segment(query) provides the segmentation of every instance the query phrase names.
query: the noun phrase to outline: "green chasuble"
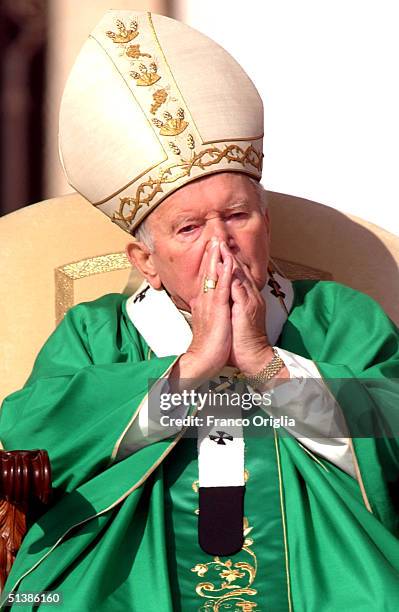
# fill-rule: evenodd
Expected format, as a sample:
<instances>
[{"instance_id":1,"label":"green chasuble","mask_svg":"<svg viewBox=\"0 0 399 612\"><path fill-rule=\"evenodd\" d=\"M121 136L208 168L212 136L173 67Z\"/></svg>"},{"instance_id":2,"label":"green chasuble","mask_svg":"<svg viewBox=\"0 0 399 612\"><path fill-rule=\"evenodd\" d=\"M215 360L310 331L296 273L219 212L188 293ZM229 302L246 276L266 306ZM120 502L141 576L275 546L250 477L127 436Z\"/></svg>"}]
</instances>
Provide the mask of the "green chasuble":
<instances>
[{"instance_id":1,"label":"green chasuble","mask_svg":"<svg viewBox=\"0 0 399 612\"><path fill-rule=\"evenodd\" d=\"M28 529L5 588L18 594L47 591L59 591L64 602L57 608L72 611L189 612L193 611L332 612L345 609L354 612L396 612L399 608L398 478L399 470L398 421L399 331L371 298L333 282L295 281L294 303L276 346L313 360L339 403L352 433L360 414L364 422L378 422L385 434L377 437L353 437L356 478L305 448L298 440L277 430L267 437L246 437L245 543L242 550L228 558L210 557L197 544L198 466L195 440L176 437L147 444L132 453L126 441L148 391L148 380L166 376L178 357L156 357L136 330L126 312L126 295L111 295L72 308L40 352L31 375L23 389L6 398L0 415L0 437L6 450L47 448L53 469L54 498L50 509ZM17 604L14 609L35 610L35 603Z\"/></svg>"}]
</instances>

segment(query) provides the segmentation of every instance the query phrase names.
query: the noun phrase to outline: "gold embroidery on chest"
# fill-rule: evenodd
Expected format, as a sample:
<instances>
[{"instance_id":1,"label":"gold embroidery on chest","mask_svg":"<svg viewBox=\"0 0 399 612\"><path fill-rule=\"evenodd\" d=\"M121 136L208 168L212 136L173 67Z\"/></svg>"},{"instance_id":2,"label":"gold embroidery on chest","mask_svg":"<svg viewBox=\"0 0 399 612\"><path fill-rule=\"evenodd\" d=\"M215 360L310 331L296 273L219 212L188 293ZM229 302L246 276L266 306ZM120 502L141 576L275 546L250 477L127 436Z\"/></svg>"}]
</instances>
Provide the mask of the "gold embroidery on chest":
<instances>
[{"instance_id":1,"label":"gold embroidery on chest","mask_svg":"<svg viewBox=\"0 0 399 612\"><path fill-rule=\"evenodd\" d=\"M197 594L206 600L199 609L202 612L222 612L223 610L240 611L257 610L257 604L248 600L246 597L256 595L258 591L252 586L257 573L257 558L251 547L254 542L252 538L246 537L241 552L246 554L250 559L233 562L230 558L223 562L217 555L209 563L197 563L191 570L201 578L205 578L208 580L199 582L196 587ZM252 529L248 524L248 520L244 517L244 536L248 536Z\"/></svg>"},{"instance_id":2,"label":"gold embroidery on chest","mask_svg":"<svg viewBox=\"0 0 399 612\"><path fill-rule=\"evenodd\" d=\"M232 559L222 560L216 555L211 562L204 563L198 563L190 570L201 578L205 578L205 581L200 581L196 587L196 593L204 600L198 612L221 612L225 610L231 612L260 612L257 603L246 598L257 595L257 591L253 586L257 573L258 566L257 557L252 548L254 541L252 537L248 537L253 528L249 526L248 518L244 517L243 529L244 533L244 544L239 554L245 554L244 560L240 560L233 563ZM198 493L199 480L192 482L193 492ZM245 469L245 482L249 477L249 472ZM198 508L194 513L199 513Z\"/></svg>"}]
</instances>

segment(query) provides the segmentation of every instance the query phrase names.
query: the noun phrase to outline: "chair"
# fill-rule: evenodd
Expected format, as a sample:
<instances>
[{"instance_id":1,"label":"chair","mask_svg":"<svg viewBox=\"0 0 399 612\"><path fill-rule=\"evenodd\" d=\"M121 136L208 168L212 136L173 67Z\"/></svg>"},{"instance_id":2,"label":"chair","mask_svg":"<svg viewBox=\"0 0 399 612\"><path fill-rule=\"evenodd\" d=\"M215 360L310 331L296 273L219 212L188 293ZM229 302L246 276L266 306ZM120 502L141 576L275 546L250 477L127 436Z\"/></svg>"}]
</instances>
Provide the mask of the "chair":
<instances>
[{"instance_id":1,"label":"chair","mask_svg":"<svg viewBox=\"0 0 399 612\"><path fill-rule=\"evenodd\" d=\"M129 276L131 266L123 253L129 236L76 193L29 206L0 219L0 240L2 245L0 298L3 307L1 320L0 401L11 392L21 387L29 374L36 354L47 337L71 305L112 292L133 292L142 279L137 272ZM269 197L272 222L272 254L277 267L289 278L316 278L337 280L367 293L378 300L395 321L399 324L399 282L398 278L399 238L367 222L342 214L331 208L291 196L270 192ZM4 582L23 535L29 499L37 506L48 501L50 493L50 468L45 454L40 451L14 451L1 451L0 456L0 488L4 501L0 503L0 538L4 545L0 553L0 588ZM29 473L35 473L30 489L24 486Z\"/></svg>"}]
</instances>

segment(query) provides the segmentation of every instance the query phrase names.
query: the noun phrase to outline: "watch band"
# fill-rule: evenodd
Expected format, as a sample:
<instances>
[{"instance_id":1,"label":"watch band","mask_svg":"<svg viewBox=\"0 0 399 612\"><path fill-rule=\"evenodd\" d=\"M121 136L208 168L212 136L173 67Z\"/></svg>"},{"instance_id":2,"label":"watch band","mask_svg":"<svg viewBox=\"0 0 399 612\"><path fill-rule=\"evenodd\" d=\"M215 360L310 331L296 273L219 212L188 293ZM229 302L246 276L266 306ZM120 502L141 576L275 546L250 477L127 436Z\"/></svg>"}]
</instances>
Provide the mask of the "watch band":
<instances>
[{"instance_id":1,"label":"watch band","mask_svg":"<svg viewBox=\"0 0 399 612\"><path fill-rule=\"evenodd\" d=\"M252 386L266 382L273 378L285 365L284 361L281 358L276 348L274 346L273 349L274 357L264 368L254 375L250 376L245 375L245 381Z\"/></svg>"}]
</instances>

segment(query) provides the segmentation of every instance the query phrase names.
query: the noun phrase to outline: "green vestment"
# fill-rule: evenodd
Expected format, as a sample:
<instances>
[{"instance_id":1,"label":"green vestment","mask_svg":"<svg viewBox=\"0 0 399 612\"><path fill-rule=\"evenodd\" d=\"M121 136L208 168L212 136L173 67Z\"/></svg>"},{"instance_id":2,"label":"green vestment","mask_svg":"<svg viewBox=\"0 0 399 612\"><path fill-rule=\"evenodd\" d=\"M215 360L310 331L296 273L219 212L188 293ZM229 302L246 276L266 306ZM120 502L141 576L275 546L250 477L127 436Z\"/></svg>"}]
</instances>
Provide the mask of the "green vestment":
<instances>
[{"instance_id":1,"label":"green vestment","mask_svg":"<svg viewBox=\"0 0 399 612\"><path fill-rule=\"evenodd\" d=\"M212 559L198 547L196 528L196 454L193 440L167 439L146 446L130 455L122 452L125 435L147 393L147 379L157 379L169 371L177 356L155 358L125 312L126 296L112 295L72 308L40 352L31 375L23 389L5 399L0 418L0 437L6 450L47 448L52 465L55 493L52 507L28 530L6 585L6 591L29 592L58 591L64 596L63 610L77 611L190 612L196 610L331 612L341 609L363 612L399 610L398 487L399 447L393 435L353 439L358 471L356 479L305 449L293 437L280 435L246 440L246 465L249 475L245 500L246 538L243 550L230 558ZM393 431L399 408L396 380L399 376L399 332L373 299L331 282L295 281L293 306L276 345L314 361L338 400L351 428L354 392L363 415L390 424ZM34 610L33 603L15 609Z\"/></svg>"}]
</instances>

